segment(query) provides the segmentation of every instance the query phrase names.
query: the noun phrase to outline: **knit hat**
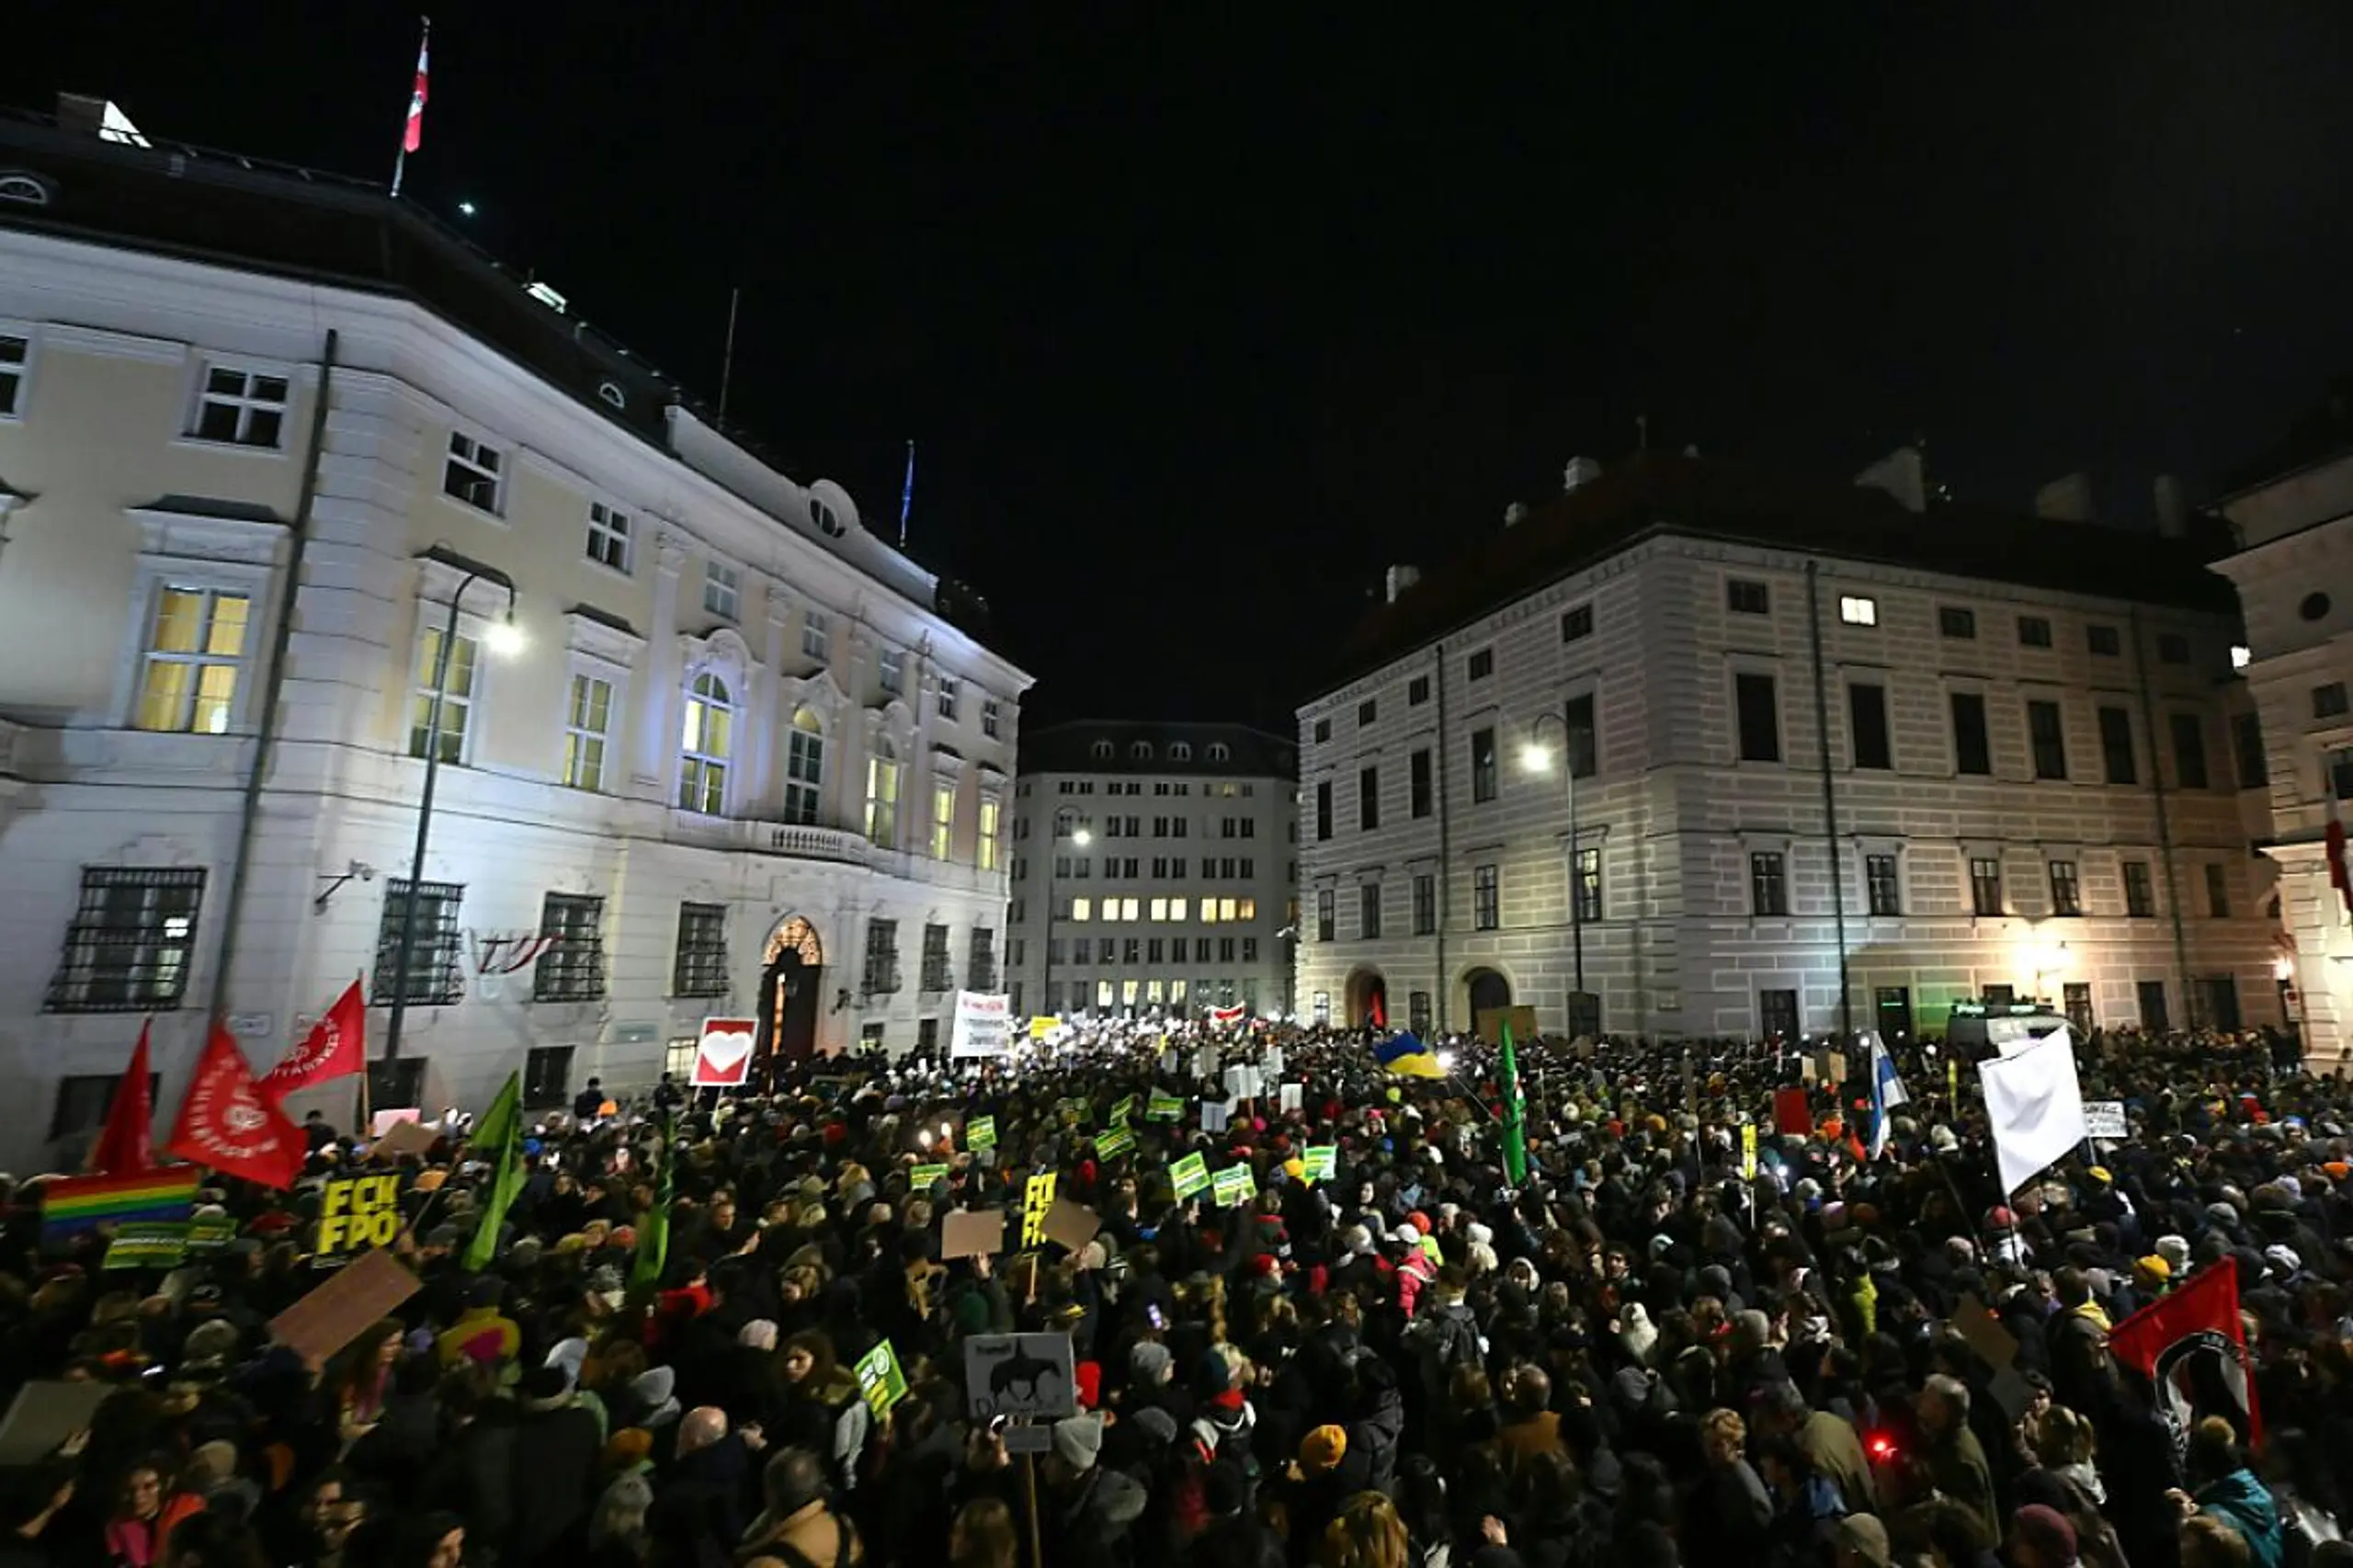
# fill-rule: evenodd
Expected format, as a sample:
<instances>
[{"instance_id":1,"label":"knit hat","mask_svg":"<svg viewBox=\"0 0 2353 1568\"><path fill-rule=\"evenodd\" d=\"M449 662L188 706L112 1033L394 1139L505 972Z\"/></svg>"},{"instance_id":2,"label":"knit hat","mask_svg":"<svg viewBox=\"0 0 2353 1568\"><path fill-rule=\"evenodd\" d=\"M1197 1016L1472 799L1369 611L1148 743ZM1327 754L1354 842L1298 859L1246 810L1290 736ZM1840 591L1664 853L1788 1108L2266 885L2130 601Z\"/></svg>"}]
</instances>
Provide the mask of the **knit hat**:
<instances>
[{"instance_id":1,"label":"knit hat","mask_svg":"<svg viewBox=\"0 0 2353 1568\"><path fill-rule=\"evenodd\" d=\"M1102 1443L1103 1426L1100 1416L1089 1415L1066 1418L1054 1423L1051 1430L1051 1442L1053 1454L1074 1469L1084 1471L1092 1468L1098 1458Z\"/></svg>"},{"instance_id":2,"label":"knit hat","mask_svg":"<svg viewBox=\"0 0 2353 1568\"><path fill-rule=\"evenodd\" d=\"M1851 1552L1872 1568L1892 1568L1892 1547L1885 1526L1877 1517L1868 1514L1854 1514L1842 1518L1834 1528L1833 1542L1840 1549Z\"/></svg>"},{"instance_id":3,"label":"knit hat","mask_svg":"<svg viewBox=\"0 0 2353 1568\"><path fill-rule=\"evenodd\" d=\"M650 1460L654 1438L645 1428L631 1426L616 1431L606 1443L602 1451L602 1462L608 1470L621 1470Z\"/></svg>"},{"instance_id":4,"label":"knit hat","mask_svg":"<svg viewBox=\"0 0 2353 1568\"><path fill-rule=\"evenodd\" d=\"M1194 1381L1195 1392L1204 1399L1226 1392L1232 1385L1232 1368L1225 1357L1218 1350L1206 1351L1195 1367Z\"/></svg>"},{"instance_id":5,"label":"knit hat","mask_svg":"<svg viewBox=\"0 0 2353 1568\"><path fill-rule=\"evenodd\" d=\"M1324 1425L1313 1429L1302 1441L1298 1457L1303 1468L1317 1471L1325 1471L1336 1467L1345 1456L1347 1444L1345 1429L1336 1425Z\"/></svg>"},{"instance_id":6,"label":"knit hat","mask_svg":"<svg viewBox=\"0 0 2353 1568\"><path fill-rule=\"evenodd\" d=\"M2173 1234L2159 1236L2154 1245L2154 1255L2166 1262L2172 1271L2180 1272L2188 1267L2192 1252L2186 1238Z\"/></svg>"},{"instance_id":7,"label":"knit hat","mask_svg":"<svg viewBox=\"0 0 2353 1568\"><path fill-rule=\"evenodd\" d=\"M737 1335L737 1345L760 1351L774 1351L778 1342L778 1325L774 1321L763 1318L752 1320L742 1326Z\"/></svg>"},{"instance_id":8,"label":"knit hat","mask_svg":"<svg viewBox=\"0 0 2353 1568\"><path fill-rule=\"evenodd\" d=\"M2072 1523L2062 1514L2046 1505L2035 1504L2018 1508L2012 1516L2011 1532L2014 1539L2031 1547L2040 1562L2050 1564L2072 1564L2077 1558L2077 1537Z\"/></svg>"},{"instance_id":9,"label":"knit hat","mask_svg":"<svg viewBox=\"0 0 2353 1568\"><path fill-rule=\"evenodd\" d=\"M2134 1265L2135 1274L2161 1286L2169 1279L2172 1272L2171 1265L2161 1256L2153 1254L2140 1258Z\"/></svg>"},{"instance_id":10,"label":"knit hat","mask_svg":"<svg viewBox=\"0 0 2353 1568\"><path fill-rule=\"evenodd\" d=\"M1130 1353L1131 1381L1142 1385L1156 1384L1168 1380L1173 1369L1173 1355L1165 1346L1154 1341L1141 1341L1132 1346Z\"/></svg>"},{"instance_id":11,"label":"knit hat","mask_svg":"<svg viewBox=\"0 0 2353 1568\"><path fill-rule=\"evenodd\" d=\"M1166 1446L1174 1443L1177 1434L1177 1423L1169 1412L1157 1406L1146 1406L1131 1415L1131 1422L1158 1446Z\"/></svg>"}]
</instances>

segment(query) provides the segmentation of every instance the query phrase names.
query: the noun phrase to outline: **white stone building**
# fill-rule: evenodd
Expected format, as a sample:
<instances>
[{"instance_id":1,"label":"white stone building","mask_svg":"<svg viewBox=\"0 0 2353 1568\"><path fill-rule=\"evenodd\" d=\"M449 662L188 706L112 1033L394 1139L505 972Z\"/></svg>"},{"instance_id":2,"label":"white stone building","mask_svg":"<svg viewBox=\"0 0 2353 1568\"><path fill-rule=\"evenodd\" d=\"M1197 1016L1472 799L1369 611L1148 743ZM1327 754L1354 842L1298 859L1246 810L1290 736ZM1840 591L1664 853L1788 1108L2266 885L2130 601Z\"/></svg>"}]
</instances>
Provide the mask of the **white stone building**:
<instances>
[{"instance_id":1,"label":"white stone building","mask_svg":"<svg viewBox=\"0 0 2353 1568\"><path fill-rule=\"evenodd\" d=\"M2255 465L2259 476L2219 503L2234 529L2235 550L2217 565L2236 585L2245 614L2250 659L2244 673L2260 713L2268 779L2265 851L2278 866L2293 990L2308 1057L2317 1065L2342 1064L2353 1051L2353 923L2328 873L2324 839L2332 812L2352 826L2353 754L2353 401L2341 394L2333 405L2315 414L2285 447Z\"/></svg>"},{"instance_id":2,"label":"white stone building","mask_svg":"<svg viewBox=\"0 0 2353 1568\"><path fill-rule=\"evenodd\" d=\"M23 1109L0 1140L12 1164L95 1121L148 1012L166 1116L216 1006L265 1067L356 974L369 978L371 1051L381 1057L422 785L434 652L469 561L488 568L460 603L400 1070L381 1075L376 1103L479 1103L513 1069L546 1104L600 1073L609 1085L651 1082L709 1015L758 1017L762 1050L907 1049L934 1034L958 987L995 983L1006 891L1004 823L1024 676L941 609L956 591L869 532L839 485L793 481L693 413L672 386L424 218L370 190L15 124L0 127L0 1089ZM495 973L534 935L556 938L528 968ZM507 610L507 578L521 651L495 657Z\"/></svg>"},{"instance_id":3,"label":"white stone building","mask_svg":"<svg viewBox=\"0 0 2353 1568\"><path fill-rule=\"evenodd\" d=\"M1026 734L1014 808L1008 969L1015 1013L1183 1017L1211 1006L1243 1006L1264 1017L1290 1011L1297 873L1296 756L1290 741L1237 724L1087 721L1040 728Z\"/></svg>"},{"instance_id":4,"label":"white stone building","mask_svg":"<svg viewBox=\"0 0 2353 1568\"><path fill-rule=\"evenodd\" d=\"M1563 1029L1579 966L1606 1029L1660 1038L1817 1034L1847 1028L1938 1033L1956 999L2040 996L2097 1022L2276 1021L2268 863L2252 855L2243 813L2230 595L2182 540L1928 502L1908 451L1845 487L1687 458L1643 456L1608 474L1581 459L1562 497L1525 513L1455 567L1421 581L1406 567L1342 653L1342 677L1301 709L1302 1010L1355 1023L1380 994L1392 1018L1463 1029L1489 1006L1531 1005L1543 1029ZM1564 753L1578 757L1573 833ZM1585 897L1568 902L1573 848Z\"/></svg>"}]
</instances>

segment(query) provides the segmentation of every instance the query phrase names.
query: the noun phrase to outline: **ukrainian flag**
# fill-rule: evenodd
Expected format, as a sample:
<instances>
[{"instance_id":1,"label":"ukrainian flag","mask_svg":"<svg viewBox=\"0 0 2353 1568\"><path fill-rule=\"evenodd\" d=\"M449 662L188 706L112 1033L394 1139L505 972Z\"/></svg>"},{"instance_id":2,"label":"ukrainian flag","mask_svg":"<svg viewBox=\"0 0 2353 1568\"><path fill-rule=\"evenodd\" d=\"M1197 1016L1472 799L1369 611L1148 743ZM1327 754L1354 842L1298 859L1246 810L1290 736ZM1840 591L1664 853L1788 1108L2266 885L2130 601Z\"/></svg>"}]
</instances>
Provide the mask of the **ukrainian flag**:
<instances>
[{"instance_id":1,"label":"ukrainian flag","mask_svg":"<svg viewBox=\"0 0 2353 1568\"><path fill-rule=\"evenodd\" d=\"M1373 1047L1375 1057L1393 1075L1439 1080L1447 1075L1425 1043L1410 1032L1401 1032L1377 1043Z\"/></svg>"}]
</instances>

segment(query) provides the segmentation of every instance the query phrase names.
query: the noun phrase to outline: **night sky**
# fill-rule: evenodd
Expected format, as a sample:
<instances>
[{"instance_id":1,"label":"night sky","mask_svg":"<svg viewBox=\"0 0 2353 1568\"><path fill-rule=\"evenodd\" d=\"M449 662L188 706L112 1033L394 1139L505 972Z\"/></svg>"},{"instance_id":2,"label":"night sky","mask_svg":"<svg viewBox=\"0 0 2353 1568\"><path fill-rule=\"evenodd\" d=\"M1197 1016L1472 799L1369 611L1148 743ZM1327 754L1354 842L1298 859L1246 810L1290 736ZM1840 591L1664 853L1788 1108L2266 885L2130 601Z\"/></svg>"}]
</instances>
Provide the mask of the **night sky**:
<instances>
[{"instance_id":1,"label":"night sky","mask_svg":"<svg viewBox=\"0 0 2353 1568\"><path fill-rule=\"evenodd\" d=\"M1653 445L1847 474L1901 441L1926 437L1931 477L1968 499L2023 506L2038 483L2084 468L2115 521L2145 525L2151 476L2177 472L2200 496L2352 364L2353 5L2302 4L1995 8L1969 6L1530 6L1520 27L1398 7L671 3L444 6L435 15L432 97L408 193L446 216L472 199L477 239L674 377L715 392L731 286L745 290L731 410L810 477L841 480L878 527L895 513L903 441L919 441L915 552L975 583L995 608L998 643L1039 676L1028 716L1239 717L1289 728L1289 712L1391 560L1433 564L1499 524L1506 502L1549 494L1569 456L1623 457L1646 415ZM46 108L60 87L113 96L148 133L360 175L390 174L415 55L414 14L346 0L195 5L12 0L0 101Z\"/></svg>"}]
</instances>

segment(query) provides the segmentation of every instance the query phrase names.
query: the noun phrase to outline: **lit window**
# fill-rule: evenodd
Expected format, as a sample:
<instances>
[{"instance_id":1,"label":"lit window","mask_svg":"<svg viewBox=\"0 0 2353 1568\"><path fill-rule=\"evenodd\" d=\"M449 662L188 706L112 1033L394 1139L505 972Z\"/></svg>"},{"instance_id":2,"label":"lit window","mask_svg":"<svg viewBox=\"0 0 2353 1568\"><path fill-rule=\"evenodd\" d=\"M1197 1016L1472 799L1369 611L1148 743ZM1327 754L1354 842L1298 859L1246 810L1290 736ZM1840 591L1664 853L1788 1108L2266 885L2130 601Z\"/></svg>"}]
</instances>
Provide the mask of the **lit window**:
<instances>
[{"instance_id":1,"label":"lit window","mask_svg":"<svg viewBox=\"0 0 2353 1568\"><path fill-rule=\"evenodd\" d=\"M828 661L830 627L828 616L812 608L805 611L801 637L801 645L804 657L823 664Z\"/></svg>"},{"instance_id":2,"label":"lit window","mask_svg":"<svg viewBox=\"0 0 2353 1568\"><path fill-rule=\"evenodd\" d=\"M789 737L783 820L789 824L812 825L817 821L823 776L824 741L820 722L812 709L803 705L793 713Z\"/></svg>"},{"instance_id":3,"label":"lit window","mask_svg":"<svg viewBox=\"0 0 2353 1568\"><path fill-rule=\"evenodd\" d=\"M1092 900L1086 896L1078 896L1072 899L1070 917L1074 922L1089 922L1092 917Z\"/></svg>"},{"instance_id":4,"label":"lit window","mask_svg":"<svg viewBox=\"0 0 2353 1568\"><path fill-rule=\"evenodd\" d=\"M450 644L436 749L442 764L458 764L463 760L474 696L479 648L476 641L460 633ZM420 642L413 694L408 756L423 758L426 754L431 724L436 665L440 655L443 632L441 627L428 627Z\"/></svg>"},{"instance_id":5,"label":"lit window","mask_svg":"<svg viewBox=\"0 0 2353 1568\"><path fill-rule=\"evenodd\" d=\"M1186 897L1174 897L1169 900L1169 919L1173 922L1185 922L1188 919L1189 899Z\"/></svg>"},{"instance_id":6,"label":"lit window","mask_svg":"<svg viewBox=\"0 0 2353 1568\"><path fill-rule=\"evenodd\" d=\"M279 445L289 398L289 382L285 376L245 371L219 366L208 368L192 433L198 439L273 449Z\"/></svg>"},{"instance_id":7,"label":"lit window","mask_svg":"<svg viewBox=\"0 0 2353 1568\"><path fill-rule=\"evenodd\" d=\"M901 768L887 741L878 740L876 752L870 757L867 777L863 832L870 842L881 847L892 847L895 844Z\"/></svg>"},{"instance_id":8,"label":"lit window","mask_svg":"<svg viewBox=\"0 0 2353 1568\"><path fill-rule=\"evenodd\" d=\"M737 620L740 608L741 574L736 568L718 561L707 561L703 601L705 612L730 621Z\"/></svg>"},{"instance_id":9,"label":"lit window","mask_svg":"<svg viewBox=\"0 0 2353 1568\"><path fill-rule=\"evenodd\" d=\"M625 574L631 570L631 517L626 514L598 502L589 506L585 554L589 560Z\"/></svg>"},{"instance_id":10,"label":"lit window","mask_svg":"<svg viewBox=\"0 0 2353 1568\"><path fill-rule=\"evenodd\" d=\"M1242 921L1250 921L1256 919L1255 899L1239 899L1236 908L1237 912L1234 917Z\"/></svg>"},{"instance_id":11,"label":"lit window","mask_svg":"<svg viewBox=\"0 0 2353 1568\"><path fill-rule=\"evenodd\" d=\"M499 449L463 433L453 432L449 439L444 476L444 494L494 516L499 510L502 488L503 454Z\"/></svg>"},{"instance_id":12,"label":"lit window","mask_svg":"<svg viewBox=\"0 0 2353 1568\"><path fill-rule=\"evenodd\" d=\"M936 784L933 792L933 805L930 832L930 852L933 859L948 859L951 849L955 804L955 790L951 784Z\"/></svg>"},{"instance_id":13,"label":"lit window","mask_svg":"<svg viewBox=\"0 0 2353 1568\"><path fill-rule=\"evenodd\" d=\"M1861 596L1842 596L1839 602L1840 619L1847 624L1869 627L1877 626L1876 600L1872 597Z\"/></svg>"},{"instance_id":14,"label":"lit window","mask_svg":"<svg viewBox=\"0 0 2353 1568\"><path fill-rule=\"evenodd\" d=\"M880 653L878 661L878 679L881 689L886 693L896 695L903 692L904 684L904 653L903 650L886 649Z\"/></svg>"},{"instance_id":15,"label":"lit window","mask_svg":"<svg viewBox=\"0 0 2353 1568\"><path fill-rule=\"evenodd\" d=\"M608 682L582 673L571 676L570 699L567 710L563 780L567 787L591 791L600 790L613 689Z\"/></svg>"},{"instance_id":16,"label":"lit window","mask_svg":"<svg viewBox=\"0 0 2353 1568\"><path fill-rule=\"evenodd\" d=\"M978 869L994 872L1000 866L998 843L1001 819L1001 803L995 799L983 798L979 803L977 850Z\"/></svg>"},{"instance_id":17,"label":"lit window","mask_svg":"<svg viewBox=\"0 0 2353 1568\"><path fill-rule=\"evenodd\" d=\"M215 734L226 733L231 720L247 632L250 601L246 595L198 588L166 586L160 591L144 659L140 699L134 722L139 729Z\"/></svg>"},{"instance_id":18,"label":"lit window","mask_svg":"<svg viewBox=\"0 0 2353 1568\"><path fill-rule=\"evenodd\" d=\"M1121 982L1121 1002L1124 1006L1132 1007L1137 1004L1140 985L1140 982L1134 979L1128 979Z\"/></svg>"},{"instance_id":19,"label":"lit window","mask_svg":"<svg viewBox=\"0 0 2353 1568\"><path fill-rule=\"evenodd\" d=\"M721 677L707 672L697 676L690 685L682 732L678 807L683 810L714 816L722 813L732 750L733 707L731 694Z\"/></svg>"}]
</instances>

